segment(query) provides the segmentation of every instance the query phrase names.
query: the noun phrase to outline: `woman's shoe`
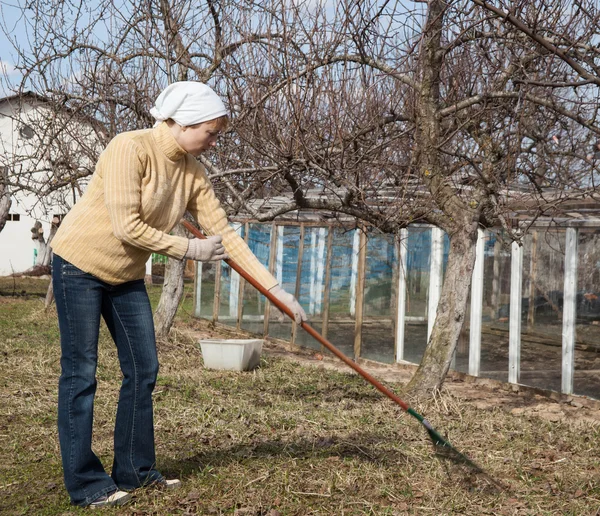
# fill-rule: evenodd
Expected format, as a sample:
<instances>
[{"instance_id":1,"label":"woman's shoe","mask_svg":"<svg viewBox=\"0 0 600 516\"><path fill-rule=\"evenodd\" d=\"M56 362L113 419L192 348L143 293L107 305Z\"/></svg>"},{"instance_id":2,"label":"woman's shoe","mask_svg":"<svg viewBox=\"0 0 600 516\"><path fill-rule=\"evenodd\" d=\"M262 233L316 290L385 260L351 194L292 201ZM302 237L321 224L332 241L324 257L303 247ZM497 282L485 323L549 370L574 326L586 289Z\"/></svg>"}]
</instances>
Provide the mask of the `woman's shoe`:
<instances>
[{"instance_id":1,"label":"woman's shoe","mask_svg":"<svg viewBox=\"0 0 600 516\"><path fill-rule=\"evenodd\" d=\"M88 507L93 509L105 507L109 507L122 505L130 501L132 497L131 494L124 491L117 490L111 494L107 495L103 495L90 504L89 503Z\"/></svg>"},{"instance_id":2,"label":"woman's shoe","mask_svg":"<svg viewBox=\"0 0 600 516\"><path fill-rule=\"evenodd\" d=\"M180 488L182 484L181 480L177 479L165 479L159 482L158 481L158 485L163 487L167 489L175 489Z\"/></svg>"}]
</instances>

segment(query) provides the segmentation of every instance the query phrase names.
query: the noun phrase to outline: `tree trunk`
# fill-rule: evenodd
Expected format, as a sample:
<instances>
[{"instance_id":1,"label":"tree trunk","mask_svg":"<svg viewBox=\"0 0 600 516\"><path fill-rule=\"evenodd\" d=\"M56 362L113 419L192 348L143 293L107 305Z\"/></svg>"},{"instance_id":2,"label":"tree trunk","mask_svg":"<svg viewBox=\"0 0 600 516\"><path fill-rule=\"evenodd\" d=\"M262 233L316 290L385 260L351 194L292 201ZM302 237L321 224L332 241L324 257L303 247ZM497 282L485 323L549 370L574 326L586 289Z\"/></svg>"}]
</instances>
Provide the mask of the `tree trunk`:
<instances>
[{"instance_id":1,"label":"tree trunk","mask_svg":"<svg viewBox=\"0 0 600 516\"><path fill-rule=\"evenodd\" d=\"M5 172L3 167L0 167L0 232L2 231L5 225L8 218L9 212L11 205L11 201L9 193L8 195L8 190L3 180L5 179Z\"/></svg>"},{"instance_id":2,"label":"tree trunk","mask_svg":"<svg viewBox=\"0 0 600 516\"><path fill-rule=\"evenodd\" d=\"M52 256L52 253L50 245L52 240L54 237L60 224L60 219L56 216L54 216L51 223L51 227L49 235L47 240L44 239L42 231L38 235L38 239L40 246L38 256L37 265L46 266L50 265ZM36 226L40 223L36 220ZM41 223L40 226L41 229Z\"/></svg>"},{"instance_id":3,"label":"tree trunk","mask_svg":"<svg viewBox=\"0 0 600 516\"><path fill-rule=\"evenodd\" d=\"M183 279L186 261L169 258L165 268L163 289L159 303L154 315L155 329L157 339L167 339L183 294ZM179 64L177 75L179 81L187 80L191 58L187 47L183 44L178 22L171 11L169 2L161 0L160 7L167 32L171 34ZM188 237L187 233L180 223L173 229L173 234ZM172 79L172 73L169 67L169 83Z\"/></svg>"},{"instance_id":4,"label":"tree trunk","mask_svg":"<svg viewBox=\"0 0 600 516\"><path fill-rule=\"evenodd\" d=\"M448 5L442 0L431 0L428 4L427 21L422 42L423 50L421 54L422 80L417 106L417 124L415 134L415 144L418 149L418 168L437 208L429 217L450 236L450 248L447 268L437 309L436 319L421 363L406 389L412 394L421 394L440 388L448 371L462 330L475 258L478 212L469 209L466 203L458 196L452 182L446 175L446 170L442 165L439 148L441 139L439 112L440 104L440 80L443 57L441 37L444 17Z\"/></svg>"},{"instance_id":5,"label":"tree trunk","mask_svg":"<svg viewBox=\"0 0 600 516\"><path fill-rule=\"evenodd\" d=\"M156 334L156 338L159 340L167 338L173 323L183 292L183 274L185 266L185 260L180 260L169 258L165 268L164 283L159 303L154 315L154 321ZM173 231L173 235L186 236L185 230L179 223Z\"/></svg>"},{"instance_id":6,"label":"tree trunk","mask_svg":"<svg viewBox=\"0 0 600 516\"><path fill-rule=\"evenodd\" d=\"M55 216L52 220L50 233L47 241L45 242L43 238L43 233L39 233L38 236L40 242L44 247L40 246L39 263L38 265L47 266L51 265L52 253L50 244L60 224L60 219ZM47 310L52 304L54 300L54 295L52 279L50 280L45 299L45 310Z\"/></svg>"},{"instance_id":7,"label":"tree trunk","mask_svg":"<svg viewBox=\"0 0 600 516\"><path fill-rule=\"evenodd\" d=\"M52 304L54 300L53 284L52 279L51 279L48 287L45 299L45 304L44 309L47 310Z\"/></svg>"},{"instance_id":8,"label":"tree trunk","mask_svg":"<svg viewBox=\"0 0 600 516\"><path fill-rule=\"evenodd\" d=\"M477 224L470 224L450 236L450 245L447 268L440 298L438 305L435 323L421 363L419 367L405 389L412 394L423 394L433 390L440 389L450 367L454 352L456 348L464 322L474 266L477 235Z\"/></svg>"}]
</instances>

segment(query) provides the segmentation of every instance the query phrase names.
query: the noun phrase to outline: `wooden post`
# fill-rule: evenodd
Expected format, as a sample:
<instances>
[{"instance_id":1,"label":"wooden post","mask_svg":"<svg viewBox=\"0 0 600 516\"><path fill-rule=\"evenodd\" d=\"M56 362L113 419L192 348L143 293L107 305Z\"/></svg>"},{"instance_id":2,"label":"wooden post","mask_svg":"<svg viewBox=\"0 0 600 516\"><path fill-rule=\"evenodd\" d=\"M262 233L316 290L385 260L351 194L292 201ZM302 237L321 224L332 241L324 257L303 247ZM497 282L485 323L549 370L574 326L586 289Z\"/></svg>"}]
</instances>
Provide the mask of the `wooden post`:
<instances>
[{"instance_id":1,"label":"wooden post","mask_svg":"<svg viewBox=\"0 0 600 516\"><path fill-rule=\"evenodd\" d=\"M407 274L407 258L408 250L407 246L408 240L408 229L404 228L400 230L399 238L397 242L398 250L397 285L397 296L396 317L395 354L396 362L402 362L404 358L405 330L406 300Z\"/></svg>"},{"instance_id":2,"label":"wooden post","mask_svg":"<svg viewBox=\"0 0 600 516\"><path fill-rule=\"evenodd\" d=\"M213 303L213 323L216 323L218 321L220 306L221 280L222 269L224 262L218 260L215 264L215 293Z\"/></svg>"},{"instance_id":3,"label":"wooden post","mask_svg":"<svg viewBox=\"0 0 600 516\"><path fill-rule=\"evenodd\" d=\"M269 258L269 265L268 263L269 272L274 275L276 267L277 256L278 234L278 229L274 221L271 226L271 234ZM266 298L264 314L263 335L268 336L269 326L270 302Z\"/></svg>"},{"instance_id":4,"label":"wooden post","mask_svg":"<svg viewBox=\"0 0 600 516\"><path fill-rule=\"evenodd\" d=\"M316 302L317 294L317 273L318 261L316 256L317 252L318 238L318 234L315 228L311 228L310 237L310 266L309 289L309 300L307 308L305 310L309 316L315 314L317 301Z\"/></svg>"},{"instance_id":5,"label":"wooden post","mask_svg":"<svg viewBox=\"0 0 600 516\"><path fill-rule=\"evenodd\" d=\"M199 261L195 261L194 290L194 316L200 319L201 315L201 300L202 280L203 266L203 262Z\"/></svg>"},{"instance_id":6,"label":"wooden post","mask_svg":"<svg viewBox=\"0 0 600 516\"><path fill-rule=\"evenodd\" d=\"M238 291L237 314L236 321L236 325L237 329L241 329L241 327L243 316L244 292L245 288L245 280L240 277L239 280ZM244 226L244 240L247 244L249 240L249 224L247 221Z\"/></svg>"},{"instance_id":7,"label":"wooden post","mask_svg":"<svg viewBox=\"0 0 600 516\"><path fill-rule=\"evenodd\" d=\"M331 272L332 252L332 247L334 230L333 226L329 226L326 247L325 272L323 300L323 308L322 315L323 319L322 324L322 334L324 338L327 338L329 319L329 313ZM321 347L321 351L324 352L325 348L322 344Z\"/></svg>"},{"instance_id":8,"label":"wooden post","mask_svg":"<svg viewBox=\"0 0 600 516\"><path fill-rule=\"evenodd\" d=\"M509 341L509 362L508 379L509 383L518 383L520 378L520 360L521 326L522 294L522 276L523 254L523 247L516 242L513 242L511 247L512 251L511 260L511 279L510 302Z\"/></svg>"},{"instance_id":9,"label":"wooden post","mask_svg":"<svg viewBox=\"0 0 600 516\"><path fill-rule=\"evenodd\" d=\"M357 274L355 302L355 328L354 351L354 359L356 360L360 357L361 351L362 328L363 316L364 293L366 269L367 239L366 232L361 228L359 228L359 247L357 267Z\"/></svg>"},{"instance_id":10,"label":"wooden post","mask_svg":"<svg viewBox=\"0 0 600 516\"><path fill-rule=\"evenodd\" d=\"M574 358L576 334L576 311L578 252L578 230L575 228L567 228L566 232L565 253L565 266L563 300L562 352L562 374L561 389L564 394L572 394L574 389Z\"/></svg>"},{"instance_id":11,"label":"wooden post","mask_svg":"<svg viewBox=\"0 0 600 516\"><path fill-rule=\"evenodd\" d=\"M469 374L475 376L479 376L480 372L481 340L483 305L484 262L485 240L485 232L479 228L476 247L476 256L471 285L470 324L469 347Z\"/></svg>"},{"instance_id":12,"label":"wooden post","mask_svg":"<svg viewBox=\"0 0 600 516\"><path fill-rule=\"evenodd\" d=\"M303 256L304 246L304 239L305 227L302 222L300 225L300 236L298 252L296 275L295 291L294 295L299 302L301 288L301 277ZM292 329L291 342L294 346L296 339L298 330L298 326L294 320L292 323Z\"/></svg>"},{"instance_id":13,"label":"wooden post","mask_svg":"<svg viewBox=\"0 0 600 516\"><path fill-rule=\"evenodd\" d=\"M275 276L280 285L283 286L283 263L284 243L283 238L284 230L284 226L277 226L277 243L276 248L277 250L276 259Z\"/></svg>"},{"instance_id":14,"label":"wooden post","mask_svg":"<svg viewBox=\"0 0 600 516\"><path fill-rule=\"evenodd\" d=\"M428 311L428 326L427 339L429 340L435 321L437 308L440 297L443 280L443 242L444 232L440 228L434 227L431 231L431 245L430 268L429 288Z\"/></svg>"},{"instance_id":15,"label":"wooden post","mask_svg":"<svg viewBox=\"0 0 600 516\"><path fill-rule=\"evenodd\" d=\"M528 295L529 299L527 322L528 327L533 327L535 320L535 297L536 291L537 269L538 241L538 234L537 230L532 230L531 252L529 274L529 291Z\"/></svg>"},{"instance_id":16,"label":"wooden post","mask_svg":"<svg viewBox=\"0 0 600 516\"><path fill-rule=\"evenodd\" d=\"M146 264L145 279L144 277L145 284L150 285L153 283L152 276L152 268L153 254L151 254L149 258L146 262Z\"/></svg>"}]
</instances>

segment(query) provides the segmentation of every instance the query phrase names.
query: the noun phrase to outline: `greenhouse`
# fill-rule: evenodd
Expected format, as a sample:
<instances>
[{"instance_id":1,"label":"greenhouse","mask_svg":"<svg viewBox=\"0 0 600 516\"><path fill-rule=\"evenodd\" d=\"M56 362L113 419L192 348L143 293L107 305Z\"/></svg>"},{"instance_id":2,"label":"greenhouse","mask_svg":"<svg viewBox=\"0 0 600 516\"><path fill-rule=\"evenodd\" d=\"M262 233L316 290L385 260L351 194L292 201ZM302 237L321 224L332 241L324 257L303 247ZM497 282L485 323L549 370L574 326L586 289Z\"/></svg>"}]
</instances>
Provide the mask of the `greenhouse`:
<instances>
[{"instance_id":1,"label":"greenhouse","mask_svg":"<svg viewBox=\"0 0 600 516\"><path fill-rule=\"evenodd\" d=\"M520 243L511 242L502 231L479 231L477 254L467 317L452 365L455 370L472 375L559 392L600 398L600 221L575 221L561 226L541 221L531 227ZM236 222L235 227L256 255L269 269L288 292L294 293L308 314L310 324L349 357L364 358L384 363L420 363L432 327L444 276L449 240L439 228L425 225L412 225L395 235L383 234L373 229L322 221L296 219L271 223ZM319 343L288 320L282 321L279 312L224 263L197 263L195 286L195 316L257 335L263 335L322 351Z\"/></svg>"}]
</instances>

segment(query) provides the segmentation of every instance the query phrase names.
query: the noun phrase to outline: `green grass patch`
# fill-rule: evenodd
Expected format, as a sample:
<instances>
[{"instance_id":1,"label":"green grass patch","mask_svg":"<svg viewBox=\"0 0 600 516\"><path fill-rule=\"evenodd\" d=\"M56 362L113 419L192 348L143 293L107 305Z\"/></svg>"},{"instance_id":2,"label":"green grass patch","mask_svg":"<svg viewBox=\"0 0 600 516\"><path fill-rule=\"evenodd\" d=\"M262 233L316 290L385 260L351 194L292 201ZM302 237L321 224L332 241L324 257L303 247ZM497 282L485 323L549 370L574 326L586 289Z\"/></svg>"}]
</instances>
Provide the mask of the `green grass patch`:
<instances>
[{"instance_id":1,"label":"green grass patch","mask_svg":"<svg viewBox=\"0 0 600 516\"><path fill-rule=\"evenodd\" d=\"M446 393L416 406L459 448L505 485L507 491L496 491L485 481L435 458L424 428L355 375L305 366L265 354L258 370L242 373L205 370L197 344L176 331L174 340L158 344L161 368L154 399L158 466L167 476L182 478L184 487L175 491L145 489L136 491L133 503L121 509L105 510L106 514L142 514L319 515L486 514L574 515L595 514L600 506L600 430L597 425L572 422L551 423L535 417L514 416L501 409L479 410ZM21 295L0 297L0 514L54 515L85 512L70 506L63 484L56 426L56 405L60 350L55 309L44 311L43 296ZM120 377L114 344L103 327L99 345L98 392L96 397L94 447L109 471L112 459L112 434ZM180 309L179 325L189 324L192 307L187 298ZM159 299L160 287L150 287L153 304Z\"/></svg>"}]
</instances>

